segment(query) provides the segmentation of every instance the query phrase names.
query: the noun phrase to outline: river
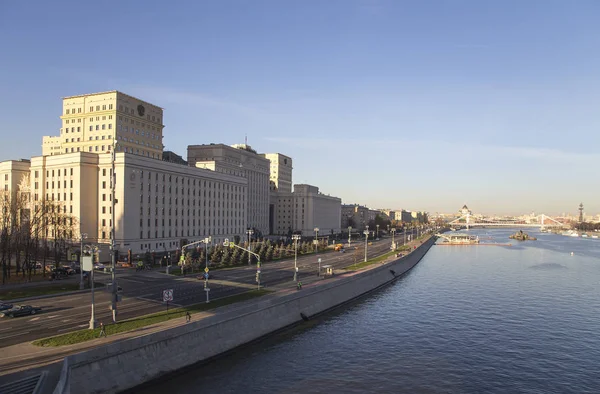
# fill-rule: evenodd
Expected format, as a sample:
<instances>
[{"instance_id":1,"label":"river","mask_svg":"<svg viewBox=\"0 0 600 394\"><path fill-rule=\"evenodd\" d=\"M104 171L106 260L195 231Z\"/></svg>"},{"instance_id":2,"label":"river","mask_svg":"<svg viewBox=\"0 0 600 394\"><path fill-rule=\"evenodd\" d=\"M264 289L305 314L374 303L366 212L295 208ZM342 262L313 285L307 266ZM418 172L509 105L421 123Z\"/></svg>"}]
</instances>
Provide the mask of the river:
<instances>
[{"instance_id":1,"label":"river","mask_svg":"<svg viewBox=\"0 0 600 394\"><path fill-rule=\"evenodd\" d=\"M522 243L507 238L511 230L478 229L469 232L479 235L483 242L512 243L512 246L434 246L414 269L395 283L354 303L203 365L151 385L140 391L147 393L230 393L253 392L277 393L600 393L600 240L530 232L539 239Z\"/></svg>"}]
</instances>

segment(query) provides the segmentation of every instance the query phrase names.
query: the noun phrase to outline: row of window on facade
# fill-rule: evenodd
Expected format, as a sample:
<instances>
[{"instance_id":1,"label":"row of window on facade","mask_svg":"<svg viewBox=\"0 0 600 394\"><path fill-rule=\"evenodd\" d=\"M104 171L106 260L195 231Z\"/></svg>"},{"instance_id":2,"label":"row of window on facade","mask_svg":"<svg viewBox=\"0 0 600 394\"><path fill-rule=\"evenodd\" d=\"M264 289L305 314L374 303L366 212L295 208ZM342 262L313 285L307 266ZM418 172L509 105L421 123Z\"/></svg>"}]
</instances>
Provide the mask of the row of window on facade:
<instances>
[{"instance_id":1,"label":"row of window on facade","mask_svg":"<svg viewBox=\"0 0 600 394\"><path fill-rule=\"evenodd\" d=\"M119 124L119 131L129 132L134 133L137 135L146 136L156 140L160 140L159 135L142 130L136 129L133 127L129 128L128 126L124 126L121 124Z\"/></svg>"},{"instance_id":2,"label":"row of window on facade","mask_svg":"<svg viewBox=\"0 0 600 394\"><path fill-rule=\"evenodd\" d=\"M75 121L77 120L77 123L81 123L82 122L82 118L77 118L79 119L67 119L65 120L65 124L76 123ZM97 116L95 119L96 121L100 121L101 118L103 122L104 121L107 119L107 116L102 116L102 118L99 117L101 116ZM90 116L89 120L90 122L94 122L94 118ZM112 120L113 116L112 115L108 115L108 119L111 120Z\"/></svg>"},{"instance_id":3,"label":"row of window on facade","mask_svg":"<svg viewBox=\"0 0 600 394\"><path fill-rule=\"evenodd\" d=\"M150 124L146 125L146 124L142 122L136 121L134 119L130 119L126 117L124 120L122 116L119 116L119 123L121 126L123 122L126 123L131 123L131 130L135 129L134 125L140 127L140 125L142 129L146 129L147 128L152 130L153 131L159 131L160 129L158 126L156 127Z\"/></svg>"},{"instance_id":4,"label":"row of window on facade","mask_svg":"<svg viewBox=\"0 0 600 394\"><path fill-rule=\"evenodd\" d=\"M132 139L129 139L120 135L119 134L117 138L120 140L122 140L125 142L133 143L151 148L155 149L159 149L161 148L157 145L150 144L146 142Z\"/></svg>"},{"instance_id":5,"label":"row of window on facade","mask_svg":"<svg viewBox=\"0 0 600 394\"><path fill-rule=\"evenodd\" d=\"M238 227L243 225L242 220L234 220L222 219L212 219L212 227L213 226L223 226L227 227L231 226ZM159 220L155 218L154 223L154 227L159 227ZM141 217L139 222L140 228L144 228L143 220ZM151 227L151 219L147 218L147 227ZM196 227L196 220L192 218L192 227ZM175 219L174 224L175 228L179 226L178 220ZM173 222L172 223L172 219L168 219L168 226L171 227ZM165 220L163 217L161 227L165 227ZM207 224L207 220L203 219L203 224L206 228ZM187 226L190 227L190 219L187 219ZM104 218L102 221L104 227L106 222ZM210 220L208 218L208 226L211 226ZM183 227L184 221L182 218L181 223ZM198 227L200 224L200 220L198 220Z\"/></svg>"},{"instance_id":6,"label":"row of window on facade","mask_svg":"<svg viewBox=\"0 0 600 394\"><path fill-rule=\"evenodd\" d=\"M215 229L211 231L210 229L206 229L201 233L199 230L197 235L196 233L196 229L194 229L190 232L189 228L186 235L183 230L178 231L177 228L174 232L174 237L185 236L190 237L195 236L218 235L231 235L236 233L236 231L232 231L224 229ZM150 229L146 233L147 237L144 237L144 231L140 229L140 239L152 239ZM163 229L160 238L165 238L167 233L169 238L173 236L171 229L166 233ZM154 238L159 239L159 233L156 229L154 233ZM106 235L104 231L102 233L102 237L106 240ZM240 228L237 232L241 232L243 230Z\"/></svg>"}]
</instances>

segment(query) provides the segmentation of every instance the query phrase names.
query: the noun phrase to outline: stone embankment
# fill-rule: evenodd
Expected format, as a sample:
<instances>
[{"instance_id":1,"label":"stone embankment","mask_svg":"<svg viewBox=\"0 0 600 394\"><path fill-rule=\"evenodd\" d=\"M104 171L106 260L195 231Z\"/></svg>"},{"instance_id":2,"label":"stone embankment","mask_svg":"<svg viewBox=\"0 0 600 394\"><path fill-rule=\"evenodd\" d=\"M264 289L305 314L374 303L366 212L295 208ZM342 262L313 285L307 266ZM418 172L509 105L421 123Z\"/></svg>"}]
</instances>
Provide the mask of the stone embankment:
<instances>
[{"instance_id":1,"label":"stone embankment","mask_svg":"<svg viewBox=\"0 0 600 394\"><path fill-rule=\"evenodd\" d=\"M230 311L217 314L189 324L111 344L66 357L63 366L59 383L55 389L54 394L105 393L114 393L132 388L167 374L210 358L331 309L339 306L390 283L414 267L427 252L436 240L432 237L406 256L373 265L366 269L341 275L306 286L301 291L291 290L280 291L256 301L247 302Z\"/></svg>"}]
</instances>

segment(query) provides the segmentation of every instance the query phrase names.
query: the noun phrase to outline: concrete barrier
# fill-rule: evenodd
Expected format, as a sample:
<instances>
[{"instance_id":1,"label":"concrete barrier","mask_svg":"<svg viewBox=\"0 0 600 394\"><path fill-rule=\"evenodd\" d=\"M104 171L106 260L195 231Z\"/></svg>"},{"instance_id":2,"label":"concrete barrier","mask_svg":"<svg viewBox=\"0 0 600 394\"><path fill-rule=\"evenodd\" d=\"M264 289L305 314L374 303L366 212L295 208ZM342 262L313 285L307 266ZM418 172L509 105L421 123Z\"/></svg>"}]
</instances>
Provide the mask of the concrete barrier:
<instances>
[{"instance_id":1,"label":"concrete barrier","mask_svg":"<svg viewBox=\"0 0 600 394\"><path fill-rule=\"evenodd\" d=\"M66 357L59 382L54 394L87 393L114 393L134 387L169 373L225 352L315 315L325 312L390 283L414 267L421 259L436 240L431 238L410 254L383 264L376 265L367 270L337 276L316 286L308 286L300 291L293 290L284 295L276 294L243 303L226 311L189 324L104 346Z\"/></svg>"}]
</instances>

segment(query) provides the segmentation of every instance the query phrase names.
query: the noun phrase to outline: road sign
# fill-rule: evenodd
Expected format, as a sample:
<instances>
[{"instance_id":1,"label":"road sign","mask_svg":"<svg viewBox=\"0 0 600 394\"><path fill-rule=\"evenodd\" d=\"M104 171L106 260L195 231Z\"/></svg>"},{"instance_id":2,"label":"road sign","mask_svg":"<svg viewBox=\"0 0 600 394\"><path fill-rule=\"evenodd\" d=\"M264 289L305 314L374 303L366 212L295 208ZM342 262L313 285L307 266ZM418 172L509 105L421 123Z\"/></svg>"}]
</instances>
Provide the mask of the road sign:
<instances>
[{"instance_id":1,"label":"road sign","mask_svg":"<svg viewBox=\"0 0 600 394\"><path fill-rule=\"evenodd\" d=\"M259 270L258 268L257 273L260 274L261 272L260 268Z\"/></svg>"},{"instance_id":2,"label":"road sign","mask_svg":"<svg viewBox=\"0 0 600 394\"><path fill-rule=\"evenodd\" d=\"M318 258L318 263L321 263L322 259L321 261L321 258Z\"/></svg>"},{"instance_id":3,"label":"road sign","mask_svg":"<svg viewBox=\"0 0 600 394\"><path fill-rule=\"evenodd\" d=\"M84 271L92 271L93 269L93 257L91 256L83 256L82 261L82 265L81 269Z\"/></svg>"},{"instance_id":4,"label":"road sign","mask_svg":"<svg viewBox=\"0 0 600 394\"><path fill-rule=\"evenodd\" d=\"M209 272L209 268L207 267L203 270L207 273Z\"/></svg>"},{"instance_id":5,"label":"road sign","mask_svg":"<svg viewBox=\"0 0 600 394\"><path fill-rule=\"evenodd\" d=\"M207 273L206 273L202 275L205 277L203 278L208 279L209 278L209 274Z\"/></svg>"},{"instance_id":6,"label":"road sign","mask_svg":"<svg viewBox=\"0 0 600 394\"><path fill-rule=\"evenodd\" d=\"M163 302L173 301L173 289L166 289L168 290L163 290Z\"/></svg>"},{"instance_id":7,"label":"road sign","mask_svg":"<svg viewBox=\"0 0 600 394\"><path fill-rule=\"evenodd\" d=\"M210 291L210 288L204 288L204 291L208 291L206 292Z\"/></svg>"}]
</instances>

